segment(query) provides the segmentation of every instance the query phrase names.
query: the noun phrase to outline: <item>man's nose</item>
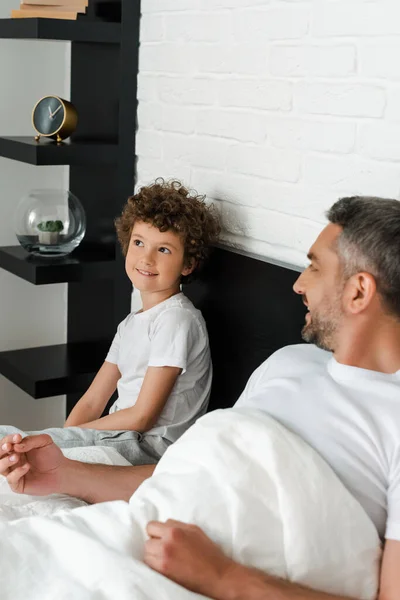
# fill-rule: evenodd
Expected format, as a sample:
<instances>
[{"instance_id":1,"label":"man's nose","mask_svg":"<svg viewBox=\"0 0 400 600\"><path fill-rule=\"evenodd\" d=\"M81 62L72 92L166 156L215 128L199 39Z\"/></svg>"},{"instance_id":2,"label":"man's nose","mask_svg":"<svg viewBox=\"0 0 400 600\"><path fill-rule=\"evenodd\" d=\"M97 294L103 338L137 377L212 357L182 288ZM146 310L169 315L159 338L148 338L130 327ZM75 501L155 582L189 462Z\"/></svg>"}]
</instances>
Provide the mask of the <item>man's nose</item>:
<instances>
[{"instance_id":1,"label":"man's nose","mask_svg":"<svg viewBox=\"0 0 400 600\"><path fill-rule=\"evenodd\" d=\"M293 289L295 293L301 295L305 295L304 280L304 270L299 276L295 282L293 286Z\"/></svg>"}]
</instances>

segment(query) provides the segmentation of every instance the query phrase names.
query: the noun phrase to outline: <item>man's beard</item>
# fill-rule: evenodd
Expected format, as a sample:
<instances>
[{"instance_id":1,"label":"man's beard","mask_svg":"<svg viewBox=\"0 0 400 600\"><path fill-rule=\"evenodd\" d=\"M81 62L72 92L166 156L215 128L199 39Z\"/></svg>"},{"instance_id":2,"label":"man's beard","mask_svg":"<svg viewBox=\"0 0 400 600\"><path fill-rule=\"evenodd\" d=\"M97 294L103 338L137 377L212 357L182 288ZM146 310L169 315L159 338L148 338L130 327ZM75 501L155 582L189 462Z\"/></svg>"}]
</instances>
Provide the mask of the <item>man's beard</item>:
<instances>
[{"instance_id":1,"label":"man's beard","mask_svg":"<svg viewBox=\"0 0 400 600\"><path fill-rule=\"evenodd\" d=\"M302 337L304 341L315 344L319 348L329 351L334 351L336 333L338 328L339 316L339 310L332 307L331 308L324 317L316 312L312 315L310 323L304 325L302 332Z\"/></svg>"}]
</instances>

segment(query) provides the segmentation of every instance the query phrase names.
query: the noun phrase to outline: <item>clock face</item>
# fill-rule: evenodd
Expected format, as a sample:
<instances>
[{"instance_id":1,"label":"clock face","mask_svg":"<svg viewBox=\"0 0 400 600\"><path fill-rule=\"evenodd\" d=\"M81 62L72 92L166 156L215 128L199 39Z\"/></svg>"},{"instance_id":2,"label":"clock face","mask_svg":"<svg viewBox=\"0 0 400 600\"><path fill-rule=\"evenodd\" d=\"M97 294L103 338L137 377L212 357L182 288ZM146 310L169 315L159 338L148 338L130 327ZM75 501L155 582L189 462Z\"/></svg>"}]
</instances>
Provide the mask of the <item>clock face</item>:
<instances>
[{"instance_id":1,"label":"clock face","mask_svg":"<svg viewBox=\"0 0 400 600\"><path fill-rule=\"evenodd\" d=\"M34 109L33 118L33 124L35 128L41 135L46 136L54 135L60 128L64 122L65 112L62 102L56 97L49 96L40 100Z\"/></svg>"}]
</instances>

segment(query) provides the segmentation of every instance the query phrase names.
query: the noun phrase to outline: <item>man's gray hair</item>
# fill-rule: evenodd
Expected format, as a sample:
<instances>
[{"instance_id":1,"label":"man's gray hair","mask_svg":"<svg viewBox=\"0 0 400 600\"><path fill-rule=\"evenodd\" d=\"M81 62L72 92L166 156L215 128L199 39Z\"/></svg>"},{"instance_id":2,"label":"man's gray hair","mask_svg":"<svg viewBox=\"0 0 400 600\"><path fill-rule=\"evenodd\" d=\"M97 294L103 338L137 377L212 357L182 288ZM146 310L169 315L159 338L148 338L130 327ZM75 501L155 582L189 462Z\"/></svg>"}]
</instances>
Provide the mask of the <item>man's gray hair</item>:
<instances>
[{"instance_id":1,"label":"man's gray hair","mask_svg":"<svg viewBox=\"0 0 400 600\"><path fill-rule=\"evenodd\" d=\"M338 239L337 249L343 268L346 279L359 272L368 272L374 276L378 290L388 311L400 319L400 201L376 197L355 196L339 199L326 214L331 223L341 226L343 230Z\"/></svg>"}]
</instances>

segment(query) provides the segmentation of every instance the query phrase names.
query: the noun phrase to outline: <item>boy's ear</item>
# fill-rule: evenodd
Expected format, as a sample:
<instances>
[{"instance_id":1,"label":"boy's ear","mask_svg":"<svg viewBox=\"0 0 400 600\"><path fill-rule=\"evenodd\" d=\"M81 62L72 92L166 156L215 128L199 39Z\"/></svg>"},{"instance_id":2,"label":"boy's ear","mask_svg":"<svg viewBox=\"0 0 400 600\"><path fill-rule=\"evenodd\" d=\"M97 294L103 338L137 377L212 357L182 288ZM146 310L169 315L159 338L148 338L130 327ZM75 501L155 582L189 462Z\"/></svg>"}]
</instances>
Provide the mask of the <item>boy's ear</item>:
<instances>
[{"instance_id":1,"label":"boy's ear","mask_svg":"<svg viewBox=\"0 0 400 600\"><path fill-rule=\"evenodd\" d=\"M197 265L197 262L193 259L192 259L189 264L184 267L181 273L182 276L187 276L191 274L193 272Z\"/></svg>"}]
</instances>

